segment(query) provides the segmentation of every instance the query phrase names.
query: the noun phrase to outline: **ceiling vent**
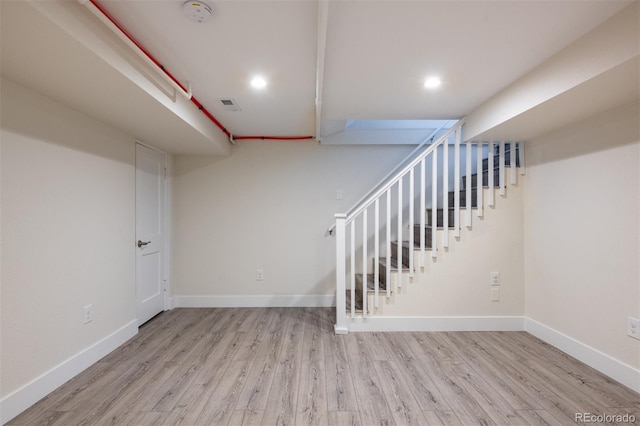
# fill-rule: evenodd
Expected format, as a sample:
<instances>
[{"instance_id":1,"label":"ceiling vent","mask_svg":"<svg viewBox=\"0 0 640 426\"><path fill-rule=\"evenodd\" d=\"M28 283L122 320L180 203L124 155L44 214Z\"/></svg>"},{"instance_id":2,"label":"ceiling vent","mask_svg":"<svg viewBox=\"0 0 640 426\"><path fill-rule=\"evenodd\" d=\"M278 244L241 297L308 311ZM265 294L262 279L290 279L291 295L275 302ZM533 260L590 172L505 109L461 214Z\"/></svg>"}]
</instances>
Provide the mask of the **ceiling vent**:
<instances>
[{"instance_id":1,"label":"ceiling vent","mask_svg":"<svg viewBox=\"0 0 640 426\"><path fill-rule=\"evenodd\" d=\"M228 111L241 111L241 109L238 105L235 100L228 98L221 98L223 99L218 99L223 108Z\"/></svg>"}]
</instances>

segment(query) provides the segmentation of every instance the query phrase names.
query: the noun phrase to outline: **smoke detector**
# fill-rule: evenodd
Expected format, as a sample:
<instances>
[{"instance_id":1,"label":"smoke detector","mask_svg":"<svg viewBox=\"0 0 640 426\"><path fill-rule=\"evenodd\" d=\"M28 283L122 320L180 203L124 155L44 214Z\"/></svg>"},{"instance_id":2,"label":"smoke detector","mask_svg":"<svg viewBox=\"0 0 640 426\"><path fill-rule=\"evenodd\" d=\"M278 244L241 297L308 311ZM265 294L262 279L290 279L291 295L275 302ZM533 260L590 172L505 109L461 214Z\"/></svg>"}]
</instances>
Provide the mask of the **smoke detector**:
<instances>
[{"instance_id":1,"label":"smoke detector","mask_svg":"<svg viewBox=\"0 0 640 426\"><path fill-rule=\"evenodd\" d=\"M195 1L186 1L183 5L183 12L186 17L191 20L195 22L201 23L206 22L211 18L213 14L211 6L203 2L199 1Z\"/></svg>"}]
</instances>

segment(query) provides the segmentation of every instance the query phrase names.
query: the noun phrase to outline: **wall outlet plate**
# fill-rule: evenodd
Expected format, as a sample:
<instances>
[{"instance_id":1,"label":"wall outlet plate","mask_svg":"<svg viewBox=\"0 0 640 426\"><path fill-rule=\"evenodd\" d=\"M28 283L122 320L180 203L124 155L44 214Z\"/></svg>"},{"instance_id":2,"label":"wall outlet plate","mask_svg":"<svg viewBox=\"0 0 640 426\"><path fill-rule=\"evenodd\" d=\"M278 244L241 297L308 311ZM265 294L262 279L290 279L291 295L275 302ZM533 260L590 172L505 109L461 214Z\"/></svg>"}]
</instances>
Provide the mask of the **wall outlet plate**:
<instances>
[{"instance_id":1,"label":"wall outlet plate","mask_svg":"<svg viewBox=\"0 0 640 426\"><path fill-rule=\"evenodd\" d=\"M491 288L491 300L492 302L496 302L500 301L500 288L495 286Z\"/></svg>"},{"instance_id":2,"label":"wall outlet plate","mask_svg":"<svg viewBox=\"0 0 640 426\"><path fill-rule=\"evenodd\" d=\"M640 319L632 318L634 317L628 317L627 320L627 334L631 337L640 340Z\"/></svg>"},{"instance_id":3,"label":"wall outlet plate","mask_svg":"<svg viewBox=\"0 0 640 426\"><path fill-rule=\"evenodd\" d=\"M83 323L86 324L92 321L93 319L93 308L92 304L90 304L83 307Z\"/></svg>"},{"instance_id":4,"label":"wall outlet plate","mask_svg":"<svg viewBox=\"0 0 640 426\"><path fill-rule=\"evenodd\" d=\"M259 281L263 281L264 279L264 270L260 268L256 269L256 280Z\"/></svg>"}]
</instances>

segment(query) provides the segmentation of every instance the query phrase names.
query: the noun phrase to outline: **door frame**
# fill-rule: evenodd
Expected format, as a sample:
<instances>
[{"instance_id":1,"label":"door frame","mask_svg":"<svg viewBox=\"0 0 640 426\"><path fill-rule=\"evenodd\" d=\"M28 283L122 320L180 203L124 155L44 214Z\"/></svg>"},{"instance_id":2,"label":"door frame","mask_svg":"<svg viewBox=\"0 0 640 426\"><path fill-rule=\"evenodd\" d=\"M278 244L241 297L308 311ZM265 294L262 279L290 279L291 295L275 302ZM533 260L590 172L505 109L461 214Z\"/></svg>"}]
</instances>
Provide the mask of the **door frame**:
<instances>
[{"instance_id":1,"label":"door frame","mask_svg":"<svg viewBox=\"0 0 640 426\"><path fill-rule=\"evenodd\" d=\"M171 310L175 307L173 297L171 297L171 264L170 260L171 246L171 211L170 207L171 203L171 176L172 158L168 153L153 146L136 139L135 140L135 145L139 145L157 152L164 156L164 168L165 172L163 189L164 201L161 207L162 209L161 215L162 219L161 227L163 232L163 243L164 249L161 257L164 288L164 295L163 300L164 304L163 311ZM134 250L134 262L136 265L136 275L134 291L134 304L136 307L136 318L138 317L137 306L137 251ZM137 229L135 229L133 241L137 241ZM137 200L137 186L136 184L134 206ZM137 212L134 207L134 222L135 224ZM137 174L137 168L134 163L134 169Z\"/></svg>"}]
</instances>

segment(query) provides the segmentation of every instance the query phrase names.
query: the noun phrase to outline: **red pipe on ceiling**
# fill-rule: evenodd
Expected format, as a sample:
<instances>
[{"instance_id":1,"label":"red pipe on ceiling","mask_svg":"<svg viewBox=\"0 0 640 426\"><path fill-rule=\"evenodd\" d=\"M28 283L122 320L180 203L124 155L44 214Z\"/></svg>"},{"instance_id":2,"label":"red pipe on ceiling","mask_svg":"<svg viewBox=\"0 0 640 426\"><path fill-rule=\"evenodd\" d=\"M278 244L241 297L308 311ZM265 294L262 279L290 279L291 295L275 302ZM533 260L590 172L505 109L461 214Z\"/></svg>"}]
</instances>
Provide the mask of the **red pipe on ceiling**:
<instances>
[{"instance_id":1,"label":"red pipe on ceiling","mask_svg":"<svg viewBox=\"0 0 640 426\"><path fill-rule=\"evenodd\" d=\"M181 83L152 55L132 36L95 0L88 0L92 4L116 27L168 77L186 93L188 89ZM235 136L228 130L192 95L190 99L203 114L211 120L231 141L251 139L274 140L305 140L314 138L314 136Z\"/></svg>"},{"instance_id":2,"label":"red pipe on ceiling","mask_svg":"<svg viewBox=\"0 0 640 426\"><path fill-rule=\"evenodd\" d=\"M259 139L264 140L302 140L313 139L313 136L234 136L233 139L236 140Z\"/></svg>"}]
</instances>

